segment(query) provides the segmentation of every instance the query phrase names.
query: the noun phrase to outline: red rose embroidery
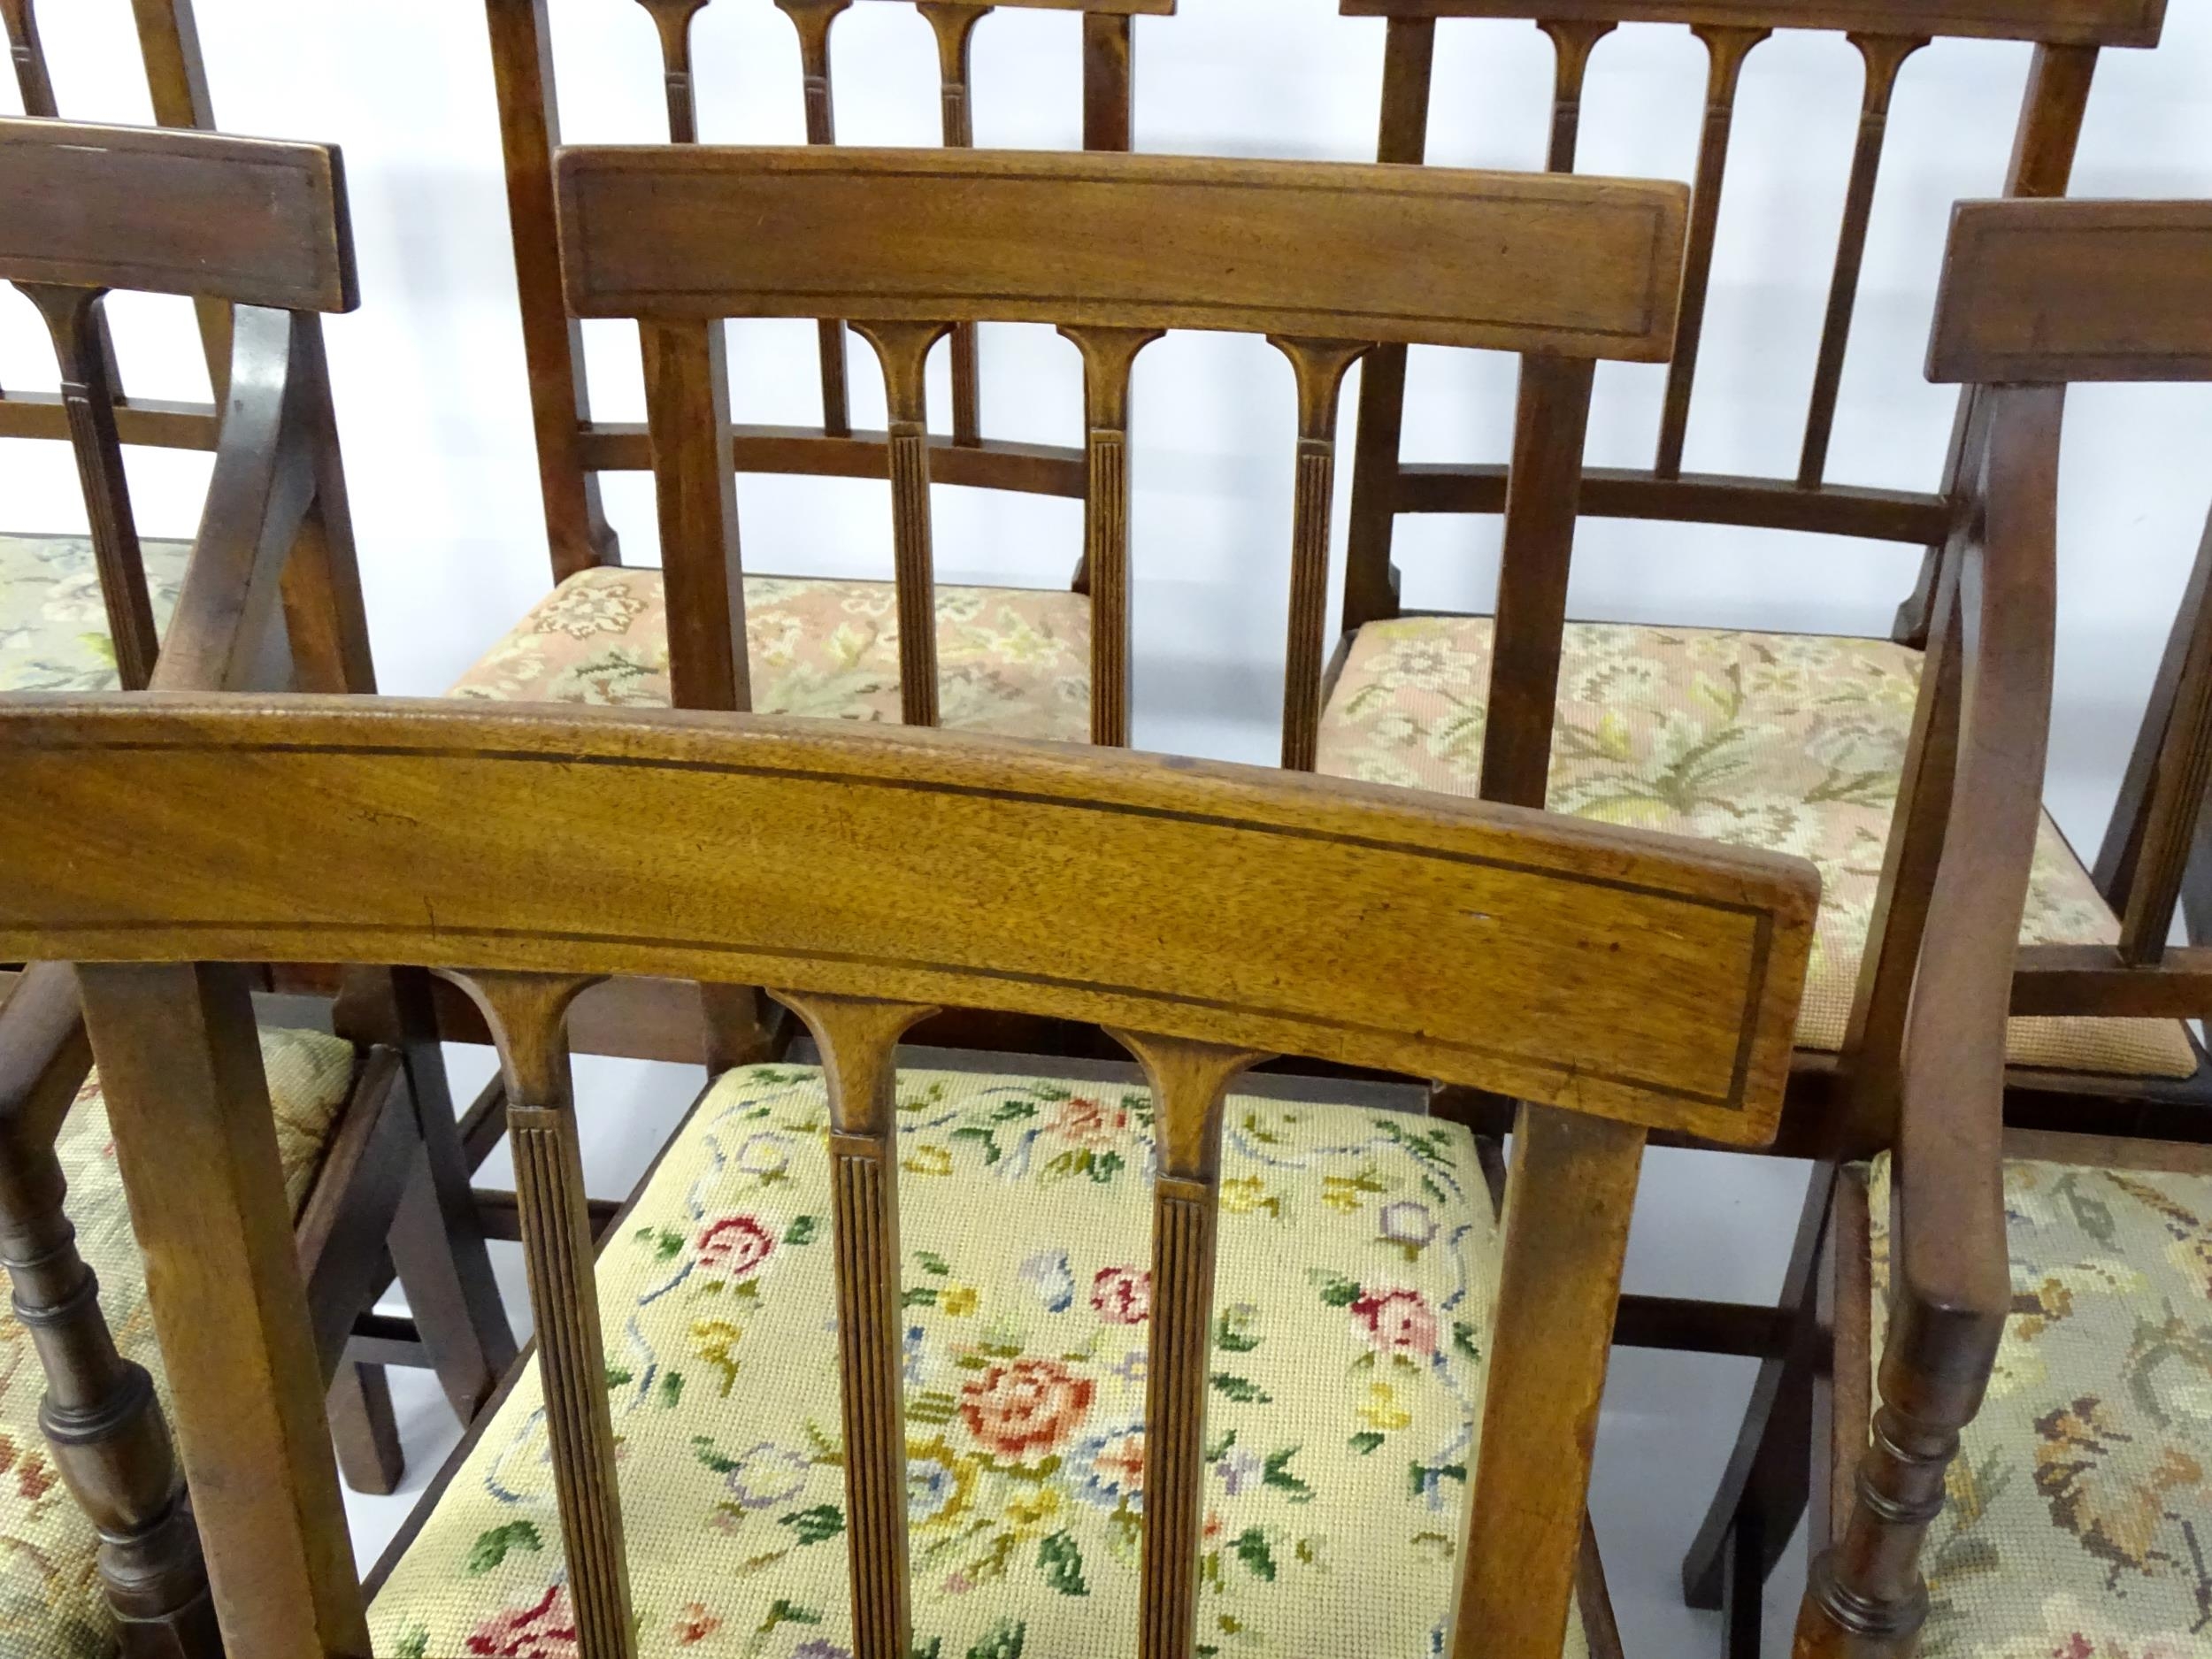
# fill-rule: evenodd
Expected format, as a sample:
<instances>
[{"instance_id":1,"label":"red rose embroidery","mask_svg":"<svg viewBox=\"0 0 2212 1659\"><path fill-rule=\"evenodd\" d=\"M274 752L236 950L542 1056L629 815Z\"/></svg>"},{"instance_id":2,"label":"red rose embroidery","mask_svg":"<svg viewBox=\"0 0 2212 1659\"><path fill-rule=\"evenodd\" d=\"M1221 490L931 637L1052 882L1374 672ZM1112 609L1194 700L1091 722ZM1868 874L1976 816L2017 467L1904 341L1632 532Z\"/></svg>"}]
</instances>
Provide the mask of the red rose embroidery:
<instances>
[{"instance_id":1,"label":"red rose embroidery","mask_svg":"<svg viewBox=\"0 0 2212 1659\"><path fill-rule=\"evenodd\" d=\"M686 1604L680 1610L672 1630L678 1646L695 1645L722 1629L723 1621L709 1613L703 1603L695 1601Z\"/></svg>"},{"instance_id":2,"label":"red rose embroidery","mask_svg":"<svg viewBox=\"0 0 2212 1659\"><path fill-rule=\"evenodd\" d=\"M574 1614L563 1585L550 1586L543 1600L530 1609L509 1611L486 1623L467 1640L466 1653L488 1659L580 1659L580 1648Z\"/></svg>"},{"instance_id":3,"label":"red rose embroidery","mask_svg":"<svg viewBox=\"0 0 2212 1659\"><path fill-rule=\"evenodd\" d=\"M695 1247L698 1266L733 1279L749 1276L769 1257L775 1245L772 1234L752 1216L738 1215L717 1220L700 1232Z\"/></svg>"},{"instance_id":4,"label":"red rose embroidery","mask_svg":"<svg viewBox=\"0 0 2212 1659\"><path fill-rule=\"evenodd\" d=\"M1099 1100L1077 1096L1062 1102L1049 1127L1071 1143L1099 1150L1111 1147L1125 1134L1129 1115L1122 1107L1107 1105Z\"/></svg>"},{"instance_id":5,"label":"red rose embroidery","mask_svg":"<svg viewBox=\"0 0 2212 1659\"><path fill-rule=\"evenodd\" d=\"M1351 1304L1352 1316L1363 1325L1374 1347L1382 1353L1432 1355L1436 1351L1439 1329L1436 1315L1419 1293L1400 1288L1381 1294L1365 1294Z\"/></svg>"},{"instance_id":6,"label":"red rose embroidery","mask_svg":"<svg viewBox=\"0 0 2212 1659\"><path fill-rule=\"evenodd\" d=\"M1143 1323L1149 1317L1151 1287L1150 1272L1127 1266L1102 1270L1095 1276L1090 1303L1102 1318L1111 1324L1133 1325Z\"/></svg>"},{"instance_id":7,"label":"red rose embroidery","mask_svg":"<svg viewBox=\"0 0 2212 1659\"><path fill-rule=\"evenodd\" d=\"M1024 1359L1010 1364L993 1366L983 1377L964 1386L959 1410L973 1437L994 1454L1013 1459L1053 1449L1079 1425L1089 1409L1095 1388L1092 1381L1074 1376L1064 1364L1049 1359Z\"/></svg>"}]
</instances>

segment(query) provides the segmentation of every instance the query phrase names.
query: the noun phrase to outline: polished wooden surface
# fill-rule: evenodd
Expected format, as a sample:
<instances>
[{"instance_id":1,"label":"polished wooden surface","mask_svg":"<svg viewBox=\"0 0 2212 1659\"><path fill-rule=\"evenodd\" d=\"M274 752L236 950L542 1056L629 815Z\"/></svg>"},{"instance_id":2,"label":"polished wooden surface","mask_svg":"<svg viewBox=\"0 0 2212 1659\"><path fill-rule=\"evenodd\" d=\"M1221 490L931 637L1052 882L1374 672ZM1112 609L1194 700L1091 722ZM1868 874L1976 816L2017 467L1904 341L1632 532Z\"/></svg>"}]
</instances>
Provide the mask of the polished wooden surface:
<instances>
[{"instance_id":1,"label":"polished wooden surface","mask_svg":"<svg viewBox=\"0 0 2212 1659\"><path fill-rule=\"evenodd\" d=\"M2212 268L2212 203L2101 201L2071 203L2056 213L2042 202L1963 202L1954 208L1950 247L1929 357L1930 378L1947 381L2179 381L2212 378L2212 311L2205 303L2204 277Z\"/></svg>"},{"instance_id":2,"label":"polished wooden surface","mask_svg":"<svg viewBox=\"0 0 2212 1659\"><path fill-rule=\"evenodd\" d=\"M1340 784L1274 787L1233 769L1056 754L757 720L741 763L716 762L721 719L684 715L654 724L511 713L460 726L441 704L365 716L341 701L297 716L318 746L209 709L168 721L129 710L5 711L0 779L44 797L96 802L119 837L136 814L114 796L113 767L129 770L144 803L192 801L198 825L170 837L173 878L160 893L96 892L68 872L63 818L12 816L4 828L11 867L38 874L10 903L0 953L27 956L27 929L78 960L143 949L167 926L205 958L343 960L365 945L429 965L671 974L1033 1012L1219 1041L1227 1008L1239 1041L1479 1087L1751 1145L1770 1135L1788 1048L1786 1021L1806 884L1793 861L1716 846L1690 859L1662 840L1530 818L1509 810ZM705 869L550 869L531 855L609 813L710 826L757 815L753 856ZM1591 983L1578 916L1618 910L1640 915L1665 969ZM222 850L280 798L304 803L357 771L363 793L242 871ZM914 870L913 893L895 916L823 905L821 893ZM1392 906L1440 887L1481 895L1418 941L1402 932ZM397 859L411 867L406 885L313 894L308 869L378 868ZM1110 972L1125 918L1142 913L1166 941L1134 978ZM488 886L480 839L498 826L503 868L533 872L515 892ZM1690 1016L1714 1002L1754 1010L1750 1040ZM1340 895L1331 916L1286 903L1285 895L1318 883ZM918 871L915 843L930 823L962 837ZM1048 942L1018 920L1033 905L1064 917ZM465 729L497 734L474 759L446 752ZM1325 956L1279 990L1267 964ZM234 742L252 746L253 764L229 769L212 759ZM291 914L271 898L296 882L312 902ZM1245 866L1247 847L1271 849L1264 880ZM579 768L561 757L580 740L601 763ZM561 916L569 907L595 918L588 939ZM1165 891L1143 872L1156 864L1179 878ZM510 927L562 935L500 942ZM728 940L704 925L716 914L732 918Z\"/></svg>"},{"instance_id":3,"label":"polished wooden surface","mask_svg":"<svg viewBox=\"0 0 2212 1659\"><path fill-rule=\"evenodd\" d=\"M188 131L64 125L50 121L0 119L0 193L10 204L0 221L0 280L196 296L295 311L343 311L357 304L338 152L329 147ZM127 215L135 233L126 248L116 243L111 227Z\"/></svg>"},{"instance_id":4,"label":"polished wooden surface","mask_svg":"<svg viewBox=\"0 0 2212 1659\"><path fill-rule=\"evenodd\" d=\"M2156 45L2166 10L2165 0L1792 0L1786 9L1772 0L1546 0L1541 15L1550 20L1611 22L1676 22L1701 27L1775 27L1866 33L1918 33L2093 45L2143 46ZM1340 0L1346 15L1387 17L1525 18L1531 15L1527 0Z\"/></svg>"},{"instance_id":5,"label":"polished wooden surface","mask_svg":"<svg viewBox=\"0 0 2212 1659\"><path fill-rule=\"evenodd\" d=\"M791 317L826 304L872 320L1009 320L1120 326L1225 328L1311 337L1431 343L1645 361L1663 361L1672 338L1674 284L1663 273L1679 259L1685 195L1680 186L1349 165L1001 152L586 146L564 151L557 165L568 303L578 316Z\"/></svg>"}]
</instances>

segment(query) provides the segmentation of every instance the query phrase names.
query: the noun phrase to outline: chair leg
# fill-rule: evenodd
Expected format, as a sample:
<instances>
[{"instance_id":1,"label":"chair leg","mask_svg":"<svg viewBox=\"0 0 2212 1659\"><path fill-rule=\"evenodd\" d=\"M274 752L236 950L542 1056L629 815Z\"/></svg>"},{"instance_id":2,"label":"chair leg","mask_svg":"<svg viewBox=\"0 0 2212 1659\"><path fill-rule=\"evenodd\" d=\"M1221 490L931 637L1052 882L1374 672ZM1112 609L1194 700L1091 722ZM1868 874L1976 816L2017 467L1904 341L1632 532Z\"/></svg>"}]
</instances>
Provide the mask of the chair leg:
<instances>
[{"instance_id":1,"label":"chair leg","mask_svg":"<svg viewBox=\"0 0 2212 1659\"><path fill-rule=\"evenodd\" d=\"M478 1299L441 1205L426 1158L420 1155L403 1196L389 1238L390 1255L419 1331L451 1408L465 1426L471 1422L515 1359L517 1349L503 1310L489 1329L474 1315ZM489 1267L480 1233L475 1242L493 1305L497 1306L495 1286L489 1286ZM467 1210L472 1225L476 1219L472 1202Z\"/></svg>"},{"instance_id":2,"label":"chair leg","mask_svg":"<svg viewBox=\"0 0 2212 1659\"><path fill-rule=\"evenodd\" d=\"M341 1471L350 1488L370 1495L388 1495L396 1490L406 1470L385 1367L348 1362L341 1364L327 1398L328 1415Z\"/></svg>"},{"instance_id":3,"label":"chair leg","mask_svg":"<svg viewBox=\"0 0 2212 1659\"><path fill-rule=\"evenodd\" d=\"M1762 1643L1763 1604L1766 1571L1763 1549L1763 1524L1755 1510L1740 1514L1729 1535L1723 1592L1724 1659L1759 1659Z\"/></svg>"},{"instance_id":4,"label":"chair leg","mask_svg":"<svg viewBox=\"0 0 2212 1659\"><path fill-rule=\"evenodd\" d=\"M481 1219L472 1188L472 1167L454 1106L439 1044L430 982L419 970L395 972L391 981L403 1035L403 1051L422 1153L402 1198L389 1240L396 1271L450 1404L464 1424L471 1422L519 1352L490 1264Z\"/></svg>"},{"instance_id":5,"label":"chair leg","mask_svg":"<svg viewBox=\"0 0 2212 1659\"><path fill-rule=\"evenodd\" d=\"M1734 1542L1747 1515L1756 1515L1760 1582L1770 1573L1805 1511L1810 1490L1814 1383L1823 1339L1817 1312L1818 1278L1835 1179L1835 1165L1824 1163L1815 1166L1780 1304L1793 1312L1793 1336L1786 1354L1763 1362L1734 1454L1682 1570L1685 1600L1692 1607L1713 1611L1721 1608Z\"/></svg>"},{"instance_id":6,"label":"chair leg","mask_svg":"<svg viewBox=\"0 0 2212 1659\"><path fill-rule=\"evenodd\" d=\"M147 1370L121 1357L98 1309L96 1278L77 1251L73 1227L62 1211L66 1185L50 1140L24 1138L17 1123L0 1125L0 1257L13 1285L15 1311L33 1338L49 1387L39 1414L57 1471L103 1537L97 1562L104 1593L121 1628L124 1651L134 1659L214 1659L221 1654L202 1552L166 1426Z\"/></svg>"}]
</instances>

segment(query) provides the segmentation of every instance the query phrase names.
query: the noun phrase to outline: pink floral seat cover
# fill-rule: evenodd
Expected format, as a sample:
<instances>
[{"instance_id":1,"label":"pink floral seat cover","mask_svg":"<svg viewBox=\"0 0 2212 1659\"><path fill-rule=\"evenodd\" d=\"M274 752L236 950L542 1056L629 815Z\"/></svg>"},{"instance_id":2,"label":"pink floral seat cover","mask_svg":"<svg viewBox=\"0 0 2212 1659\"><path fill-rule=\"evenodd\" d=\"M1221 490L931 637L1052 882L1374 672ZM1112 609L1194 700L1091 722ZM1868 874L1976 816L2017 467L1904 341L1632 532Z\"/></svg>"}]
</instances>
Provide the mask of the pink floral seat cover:
<instances>
[{"instance_id":1,"label":"pink floral seat cover","mask_svg":"<svg viewBox=\"0 0 2212 1659\"><path fill-rule=\"evenodd\" d=\"M936 589L941 722L946 727L1018 737L1086 742L1089 733L1090 611L1088 598L1064 591L946 586ZM662 573L653 569L602 568L572 576L543 600L453 687L453 695L488 699L667 707L671 700L666 611ZM744 585L754 708L757 712L897 723L902 716L895 588L887 582L748 577Z\"/></svg>"},{"instance_id":2,"label":"pink floral seat cover","mask_svg":"<svg viewBox=\"0 0 2212 1659\"><path fill-rule=\"evenodd\" d=\"M1241 1098L1226 1110L1198 1637L1201 1654L1424 1659L1440 1654L1455 1595L1498 1268L1499 1233L1473 1143L1463 1129L1418 1117ZM1153 1156L1150 1094L1141 1087L908 1070L899 1079L911 1579L917 1652L941 1659L1125 1659L1136 1651ZM851 1640L824 1084L815 1070L757 1066L724 1076L703 1100L600 1258L598 1278L640 1655L849 1659ZM577 1659L540 1387L533 1365L464 1462L373 1605L380 1659ZM1566 1652L1586 1652L1578 1617Z\"/></svg>"},{"instance_id":3,"label":"pink floral seat cover","mask_svg":"<svg viewBox=\"0 0 2212 1659\"><path fill-rule=\"evenodd\" d=\"M1564 635L1548 804L1556 811L1809 857L1822 873L1821 906L1797 1034L1800 1048L1832 1052L1842 1047L1876 898L1919 684L1920 654L1889 641L1642 626L1569 624ZM1478 794L1494 630L1490 618L1412 617L1368 625L1356 635L1322 718L1317 763L1323 773L1461 795ZM2180 1022L2152 1019L2016 1018L2010 1023L2009 1052L2015 1064L2123 1075L2190 1077L2197 1061ZM2048 816L2044 818L2022 937L2025 943L2116 943L2120 925Z\"/></svg>"}]
</instances>

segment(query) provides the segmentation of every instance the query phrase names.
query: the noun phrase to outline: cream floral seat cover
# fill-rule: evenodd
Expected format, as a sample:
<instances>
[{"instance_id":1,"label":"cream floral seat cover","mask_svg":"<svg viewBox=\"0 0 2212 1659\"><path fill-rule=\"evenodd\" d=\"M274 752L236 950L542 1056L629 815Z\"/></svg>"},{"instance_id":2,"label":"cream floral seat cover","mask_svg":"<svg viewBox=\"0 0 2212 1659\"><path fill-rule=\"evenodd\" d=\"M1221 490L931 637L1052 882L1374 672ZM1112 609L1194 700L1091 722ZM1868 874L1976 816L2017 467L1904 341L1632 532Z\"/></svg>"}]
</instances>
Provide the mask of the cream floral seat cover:
<instances>
[{"instance_id":1,"label":"cream floral seat cover","mask_svg":"<svg viewBox=\"0 0 2212 1659\"><path fill-rule=\"evenodd\" d=\"M1823 877L1820 911L1797 1035L1799 1047L1832 1052L1841 1048L1877 894L1919 684L1920 654L1886 641L1651 626L1571 624L1565 628L1548 803L1554 810L1809 857ZM1325 773L1467 795L1478 793L1492 646L1489 618L1423 617L1371 623L1356 634L1319 728L1318 767ZM2021 1018L2010 1022L2009 1056L2018 1065L2130 1075L2188 1077L2196 1057L2178 1021ZM2048 816L2044 818L2022 937L2025 943L2116 943L2120 926Z\"/></svg>"},{"instance_id":2,"label":"cream floral seat cover","mask_svg":"<svg viewBox=\"0 0 2212 1659\"><path fill-rule=\"evenodd\" d=\"M117 687L115 656L108 631L105 608L90 542L82 537L0 536L0 691L102 691ZM145 541L141 550L157 626L166 626L190 549L188 542Z\"/></svg>"},{"instance_id":3,"label":"cream floral seat cover","mask_svg":"<svg viewBox=\"0 0 2212 1659\"><path fill-rule=\"evenodd\" d=\"M1440 1651L1456 1582L1498 1266L1499 1234L1473 1143L1463 1129L1417 1117L1236 1098L1227 1106L1198 1642L1202 1655L1426 1659ZM899 1078L911 1578L917 1652L938 1659L1124 1659L1136 1649L1153 1144L1150 1094L1140 1087L910 1071ZM640 1656L847 1659L851 1643L824 1083L816 1070L758 1066L725 1075L710 1092L601 1256L598 1280ZM371 1622L379 1659L576 1659L541 1389L530 1366L377 1594ZM1586 1652L1578 1618L1566 1652Z\"/></svg>"},{"instance_id":4,"label":"cream floral seat cover","mask_svg":"<svg viewBox=\"0 0 2212 1659\"><path fill-rule=\"evenodd\" d=\"M1985 1405L1966 1430L1947 1481L1947 1502L1922 1552L1932 1605L1921 1651L1925 1659L2202 1659L2212 1655L2212 1177L2020 1161L2007 1164L2004 1179L2014 1306ZM1890 1262L1888 1158L1873 1165L1870 1184L1874 1324L1870 1350L1878 1371Z\"/></svg>"},{"instance_id":5,"label":"cream floral seat cover","mask_svg":"<svg viewBox=\"0 0 2212 1659\"><path fill-rule=\"evenodd\" d=\"M941 726L1017 737L1087 741L1089 734L1090 611L1088 598L1063 591L940 586L936 597ZM489 699L666 706L671 700L666 608L660 571L603 567L572 576L543 600L453 687L453 695ZM758 712L898 723L901 705L895 588L887 582L748 577L744 588L754 706Z\"/></svg>"},{"instance_id":6,"label":"cream floral seat cover","mask_svg":"<svg viewBox=\"0 0 2212 1659\"><path fill-rule=\"evenodd\" d=\"M11 1312L0 1308L0 1655L7 1659L109 1659L119 1651L119 1636L96 1577L97 1535L55 1472L37 1417L46 1382L28 1333ZM65 1205L81 1254L99 1280L101 1309L123 1356L148 1367L165 1414L172 1409L147 1302L143 1269L116 1164L107 1113L95 1075L80 1092L58 1138L57 1151L68 1187ZM353 1077L355 1049L349 1042L313 1032L263 1030L261 1041L287 1188L296 1212L311 1185Z\"/></svg>"}]
</instances>

